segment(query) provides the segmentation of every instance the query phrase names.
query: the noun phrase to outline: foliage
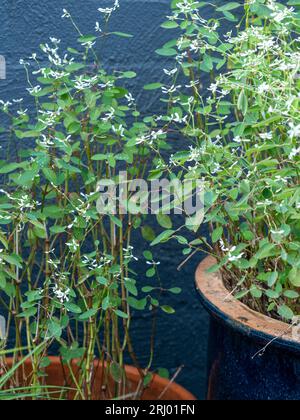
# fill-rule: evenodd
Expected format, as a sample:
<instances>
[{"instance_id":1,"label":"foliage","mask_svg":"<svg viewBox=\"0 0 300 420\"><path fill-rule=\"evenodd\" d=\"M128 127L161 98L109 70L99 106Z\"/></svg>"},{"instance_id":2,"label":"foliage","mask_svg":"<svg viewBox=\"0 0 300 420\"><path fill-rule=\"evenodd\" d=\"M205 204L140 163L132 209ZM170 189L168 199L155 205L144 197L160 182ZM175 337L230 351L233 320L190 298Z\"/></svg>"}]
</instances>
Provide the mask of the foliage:
<instances>
[{"instance_id":1,"label":"foliage","mask_svg":"<svg viewBox=\"0 0 300 420\"><path fill-rule=\"evenodd\" d=\"M300 89L299 70L300 66L299 41L300 14L298 1L290 1L288 6L273 0L260 0L246 1L244 5L236 2L225 2L217 6L191 0L172 0L172 13L162 27L176 32L177 37L157 51L159 55L174 57L174 67L165 70L171 81L162 86L162 92L167 95L169 111L167 115L159 117L167 124L165 130L172 134L176 129L186 141L185 149L173 154L169 160L163 158L157 146L156 150L161 171L179 178L202 179L205 186L205 222L210 231L210 242L202 237L200 229L192 242L181 226L180 235L186 237L188 245L183 252L190 257L196 250L202 250L217 257L217 264L212 270L222 269L226 283L237 298L242 299L256 310L289 321L300 312L300 218L299 214L300 198L299 175L300 165L299 152L300 122L299 111ZM201 12L204 7L210 7L212 19L203 19ZM229 21L233 30L224 34L223 21ZM178 239L178 231L164 238L164 240ZM208 90L204 87L207 79L211 80Z\"/></svg>"},{"instance_id":2,"label":"foliage","mask_svg":"<svg viewBox=\"0 0 300 420\"><path fill-rule=\"evenodd\" d=\"M119 7L117 1L112 9L98 9L103 15L103 23L96 22L96 35L83 35L68 11L64 10L63 18L70 20L78 32L78 48L69 48L66 56L60 49L60 40L51 37L50 43L41 45L42 57L34 53L29 61L21 61L27 73L29 86L28 91L35 101L36 115L23 108L23 100L2 103L2 110L11 121L6 133L10 137L9 158L18 150L15 162L1 160L0 167L3 185L0 200L0 239L2 246L0 258L0 300L2 309L8 316L5 334L0 344L4 350L9 343L14 343L12 373L1 387L19 389L19 359L31 358L33 369L29 393L39 390L45 396L45 370L50 362L47 357L52 348L59 346L62 362L68 367L76 358L79 370L78 379L70 378L70 385L76 389L75 399L91 399L93 392L93 367L96 356L105 369L103 387L105 396L109 398L123 396L126 388L125 357L129 352L133 363L139 370L142 380L149 377L154 351L154 337L151 338L150 360L145 370L141 368L134 351L130 336L130 326L133 310L149 310L155 314L159 308L168 313L173 309L160 304L161 288L160 282L152 289L141 292L133 266L136 258L132 244L134 234L141 229L143 220L140 215L100 215L97 209L99 179L117 180L119 167L128 172L128 180L143 177L152 153L146 142L137 139L157 135L148 124L140 120L134 98L126 88L126 80L137 76L133 71L115 71L111 74L107 73L97 57L95 44L110 35L106 28L111 14ZM158 277L157 265L151 253L147 253L148 277ZM113 35L129 38L129 34L114 31ZM3 355L2 370L9 370ZM143 386L139 386L137 397L143 392Z\"/></svg>"}]
</instances>

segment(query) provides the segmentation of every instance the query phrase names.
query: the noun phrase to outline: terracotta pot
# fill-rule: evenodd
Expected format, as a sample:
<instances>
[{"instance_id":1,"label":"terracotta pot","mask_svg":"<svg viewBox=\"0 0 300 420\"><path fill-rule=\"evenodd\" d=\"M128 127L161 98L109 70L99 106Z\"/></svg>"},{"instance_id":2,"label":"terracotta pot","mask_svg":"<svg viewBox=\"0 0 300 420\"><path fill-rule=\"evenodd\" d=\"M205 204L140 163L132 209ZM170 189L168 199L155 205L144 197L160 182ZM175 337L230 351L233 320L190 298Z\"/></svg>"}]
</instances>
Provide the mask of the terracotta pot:
<instances>
[{"instance_id":1,"label":"terracotta pot","mask_svg":"<svg viewBox=\"0 0 300 420\"><path fill-rule=\"evenodd\" d=\"M161 396L160 400L172 400L176 401L185 400L196 400L196 398L188 391L181 386L175 383L171 383L166 379L162 378L155 374L151 383L147 389L143 392L142 400L157 400ZM46 384L52 387L67 387L74 388L73 382L71 379L69 369L62 365L59 357L49 357L51 362L50 366L45 369L46 376ZM94 362L95 370L93 386L93 400L107 399L103 393L101 385L103 380L102 375L103 370L97 361ZM140 381L140 376L138 370L131 366L126 366L126 372L128 383L127 395L135 392ZM32 371L32 362L29 360L24 363L26 374L30 375ZM70 391L66 398L71 400L74 396L74 391ZM75 362L72 369L76 377L77 366ZM12 359L8 359L8 365L12 366ZM56 390L51 388L52 392Z\"/></svg>"},{"instance_id":2,"label":"terracotta pot","mask_svg":"<svg viewBox=\"0 0 300 420\"><path fill-rule=\"evenodd\" d=\"M253 311L230 295L223 283L220 273L210 274L206 272L216 261L209 257L200 264L196 273L196 283L202 303L211 316L210 337L208 355L208 400L300 400L300 331L298 342L294 338L293 330L291 326Z\"/></svg>"}]
</instances>

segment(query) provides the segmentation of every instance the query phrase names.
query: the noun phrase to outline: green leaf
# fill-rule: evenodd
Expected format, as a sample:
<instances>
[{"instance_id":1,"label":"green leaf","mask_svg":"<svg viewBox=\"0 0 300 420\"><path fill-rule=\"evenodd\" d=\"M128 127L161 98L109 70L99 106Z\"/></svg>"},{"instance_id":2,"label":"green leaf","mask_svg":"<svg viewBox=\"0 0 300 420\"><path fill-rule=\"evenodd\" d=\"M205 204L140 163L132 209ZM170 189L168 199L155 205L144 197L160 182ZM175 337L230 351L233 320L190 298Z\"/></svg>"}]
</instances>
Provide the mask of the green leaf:
<instances>
[{"instance_id":1,"label":"green leaf","mask_svg":"<svg viewBox=\"0 0 300 420\"><path fill-rule=\"evenodd\" d=\"M278 273L276 272L271 272L273 273L268 273L267 279L268 285L269 287L273 287L276 283L278 279Z\"/></svg>"},{"instance_id":2,"label":"green leaf","mask_svg":"<svg viewBox=\"0 0 300 420\"><path fill-rule=\"evenodd\" d=\"M242 4L235 2L230 2L228 3L227 3L223 6L217 8L216 11L220 12L224 12L233 10L243 6Z\"/></svg>"},{"instance_id":3,"label":"green leaf","mask_svg":"<svg viewBox=\"0 0 300 420\"><path fill-rule=\"evenodd\" d=\"M96 281L100 284L106 286L108 285L108 279L107 279L104 277L100 276L96 278Z\"/></svg>"},{"instance_id":4,"label":"green leaf","mask_svg":"<svg viewBox=\"0 0 300 420\"><path fill-rule=\"evenodd\" d=\"M262 299L261 298L263 294L262 291L255 286L254 286L250 289L250 293L254 298L258 299Z\"/></svg>"},{"instance_id":5,"label":"green leaf","mask_svg":"<svg viewBox=\"0 0 300 420\"><path fill-rule=\"evenodd\" d=\"M155 234L153 230L150 226L144 226L141 228L141 232L143 237L146 241L151 242L155 239Z\"/></svg>"},{"instance_id":6,"label":"green leaf","mask_svg":"<svg viewBox=\"0 0 300 420\"><path fill-rule=\"evenodd\" d=\"M221 227L223 226L219 227L213 231L212 235L212 239L213 243L215 243L219 241L223 234L223 227Z\"/></svg>"},{"instance_id":7,"label":"green leaf","mask_svg":"<svg viewBox=\"0 0 300 420\"><path fill-rule=\"evenodd\" d=\"M145 293L149 293L156 289L155 287L150 286L146 286L142 288L142 291Z\"/></svg>"},{"instance_id":8,"label":"green leaf","mask_svg":"<svg viewBox=\"0 0 300 420\"><path fill-rule=\"evenodd\" d=\"M289 299L298 299L299 297L299 293L295 291L289 290L288 290L284 292L284 296Z\"/></svg>"},{"instance_id":9,"label":"green leaf","mask_svg":"<svg viewBox=\"0 0 300 420\"><path fill-rule=\"evenodd\" d=\"M98 310L96 309L91 309L85 312L81 315L80 314L79 318L81 321L85 321L91 318L97 314Z\"/></svg>"},{"instance_id":10,"label":"green leaf","mask_svg":"<svg viewBox=\"0 0 300 420\"><path fill-rule=\"evenodd\" d=\"M246 296L248 295L249 291L250 290L245 290L241 291L236 294L235 295L235 299L240 300Z\"/></svg>"},{"instance_id":11,"label":"green leaf","mask_svg":"<svg viewBox=\"0 0 300 420\"><path fill-rule=\"evenodd\" d=\"M148 373L144 378L143 383L144 387L148 387L151 383L153 379L153 375L150 373Z\"/></svg>"},{"instance_id":12,"label":"green leaf","mask_svg":"<svg viewBox=\"0 0 300 420\"><path fill-rule=\"evenodd\" d=\"M292 310L286 305L279 306L278 313L283 319L288 320L292 320L294 316L294 314Z\"/></svg>"},{"instance_id":13,"label":"green leaf","mask_svg":"<svg viewBox=\"0 0 300 420\"><path fill-rule=\"evenodd\" d=\"M72 303L69 303L69 302L65 304L65 308L70 312L77 314L81 314L82 312L81 308L78 306Z\"/></svg>"},{"instance_id":14,"label":"green leaf","mask_svg":"<svg viewBox=\"0 0 300 420\"><path fill-rule=\"evenodd\" d=\"M126 290L134 296L136 296L138 295L138 291L134 281L130 279L126 279L124 282L124 283Z\"/></svg>"},{"instance_id":15,"label":"green leaf","mask_svg":"<svg viewBox=\"0 0 300 420\"><path fill-rule=\"evenodd\" d=\"M50 228L50 232L55 235L57 234L64 233L65 231L65 227L59 226L53 226Z\"/></svg>"},{"instance_id":16,"label":"green leaf","mask_svg":"<svg viewBox=\"0 0 300 420\"><path fill-rule=\"evenodd\" d=\"M110 34L117 36L125 38L133 38L133 35L131 34L126 33L117 31L118 32L113 32Z\"/></svg>"},{"instance_id":17,"label":"green leaf","mask_svg":"<svg viewBox=\"0 0 300 420\"><path fill-rule=\"evenodd\" d=\"M238 110L242 112L244 116L247 114L248 106L248 99L246 94L244 90L243 89L240 93L238 100L237 106Z\"/></svg>"},{"instance_id":18,"label":"green leaf","mask_svg":"<svg viewBox=\"0 0 300 420\"><path fill-rule=\"evenodd\" d=\"M123 73L122 76L124 78L131 79L136 77L137 75L138 74L132 71L127 71Z\"/></svg>"},{"instance_id":19,"label":"green leaf","mask_svg":"<svg viewBox=\"0 0 300 420\"><path fill-rule=\"evenodd\" d=\"M155 90L160 89L163 85L162 83L156 82L158 83L154 83L148 84L144 86L144 90Z\"/></svg>"},{"instance_id":20,"label":"green leaf","mask_svg":"<svg viewBox=\"0 0 300 420\"><path fill-rule=\"evenodd\" d=\"M139 300L138 300L133 297L128 297L128 303L133 309L140 310L144 310L146 307L147 303L147 299L146 298Z\"/></svg>"},{"instance_id":21,"label":"green leaf","mask_svg":"<svg viewBox=\"0 0 300 420\"><path fill-rule=\"evenodd\" d=\"M16 266L21 269L22 267L22 260L19 256L14 254L8 255L1 254L1 258L8 263L12 265Z\"/></svg>"},{"instance_id":22,"label":"green leaf","mask_svg":"<svg viewBox=\"0 0 300 420\"><path fill-rule=\"evenodd\" d=\"M168 314L174 314L175 312L175 311L172 307L165 305L163 306L161 306L162 311Z\"/></svg>"},{"instance_id":23,"label":"green leaf","mask_svg":"<svg viewBox=\"0 0 300 420\"><path fill-rule=\"evenodd\" d=\"M273 255L273 253L275 249L275 245L273 244L268 243L264 245L263 245L255 255L254 258L261 260L261 259L265 259Z\"/></svg>"},{"instance_id":24,"label":"green leaf","mask_svg":"<svg viewBox=\"0 0 300 420\"><path fill-rule=\"evenodd\" d=\"M163 232L151 243L151 246L154 246L160 244L160 243L168 241L170 238L175 232L174 230L167 230Z\"/></svg>"},{"instance_id":25,"label":"green leaf","mask_svg":"<svg viewBox=\"0 0 300 420\"><path fill-rule=\"evenodd\" d=\"M90 35L84 35L86 36L82 36L78 38L78 42L83 43L94 42L97 38L96 36Z\"/></svg>"},{"instance_id":26,"label":"green leaf","mask_svg":"<svg viewBox=\"0 0 300 420\"><path fill-rule=\"evenodd\" d=\"M300 269L296 267L293 267L289 274L289 280L293 286L298 287L300 287Z\"/></svg>"},{"instance_id":27,"label":"green leaf","mask_svg":"<svg viewBox=\"0 0 300 420\"><path fill-rule=\"evenodd\" d=\"M3 289L4 290L6 286L7 282L6 278L3 272L0 272L0 289Z\"/></svg>"},{"instance_id":28,"label":"green leaf","mask_svg":"<svg viewBox=\"0 0 300 420\"><path fill-rule=\"evenodd\" d=\"M113 379L118 383L120 383L122 381L122 377L124 372L123 370L117 363L113 362L110 367L110 373Z\"/></svg>"},{"instance_id":29,"label":"green leaf","mask_svg":"<svg viewBox=\"0 0 300 420\"><path fill-rule=\"evenodd\" d=\"M51 365L51 361L48 357L44 357L41 361L39 365L40 368L43 369L49 367Z\"/></svg>"},{"instance_id":30,"label":"green leaf","mask_svg":"<svg viewBox=\"0 0 300 420\"><path fill-rule=\"evenodd\" d=\"M146 260L151 261L153 261L154 258L153 257L152 251L151 253L149 250L147 250L143 252L143 254Z\"/></svg>"},{"instance_id":31,"label":"green leaf","mask_svg":"<svg viewBox=\"0 0 300 420\"><path fill-rule=\"evenodd\" d=\"M122 221L116 217L112 215L110 215L110 218L113 223L120 228L124 227L123 226Z\"/></svg>"},{"instance_id":32,"label":"green leaf","mask_svg":"<svg viewBox=\"0 0 300 420\"><path fill-rule=\"evenodd\" d=\"M37 308L33 307L30 308L16 316L19 318L29 318L36 315L37 312Z\"/></svg>"},{"instance_id":33,"label":"green leaf","mask_svg":"<svg viewBox=\"0 0 300 420\"><path fill-rule=\"evenodd\" d=\"M170 378L170 374L168 370L164 368L159 368L157 372L159 376L163 378L168 379Z\"/></svg>"},{"instance_id":34,"label":"green leaf","mask_svg":"<svg viewBox=\"0 0 300 420\"><path fill-rule=\"evenodd\" d=\"M163 48L156 50L156 52L158 55L168 57L175 56L177 55L177 51L175 49L171 48Z\"/></svg>"},{"instance_id":35,"label":"green leaf","mask_svg":"<svg viewBox=\"0 0 300 420\"><path fill-rule=\"evenodd\" d=\"M160 225L161 226L166 229L172 229L172 225L173 226L171 218L167 215L163 214L158 214L156 217L158 222Z\"/></svg>"},{"instance_id":36,"label":"green leaf","mask_svg":"<svg viewBox=\"0 0 300 420\"><path fill-rule=\"evenodd\" d=\"M4 166L0 169L0 174L7 174L12 172L15 171L15 170L20 168L20 164L16 163L12 163L8 164Z\"/></svg>"},{"instance_id":37,"label":"green leaf","mask_svg":"<svg viewBox=\"0 0 300 420\"><path fill-rule=\"evenodd\" d=\"M42 171L45 177L49 182L55 184L53 185L57 185L57 177L55 172L50 168L43 168Z\"/></svg>"},{"instance_id":38,"label":"green leaf","mask_svg":"<svg viewBox=\"0 0 300 420\"><path fill-rule=\"evenodd\" d=\"M173 21L168 21L164 22L161 26L162 28L167 29L173 29L178 27L179 26L177 22Z\"/></svg>"},{"instance_id":39,"label":"green leaf","mask_svg":"<svg viewBox=\"0 0 300 420\"><path fill-rule=\"evenodd\" d=\"M177 294L176 295L181 293L182 291L182 289L178 287L175 287L170 289L169 288L169 292L173 294Z\"/></svg>"},{"instance_id":40,"label":"green leaf","mask_svg":"<svg viewBox=\"0 0 300 420\"><path fill-rule=\"evenodd\" d=\"M53 321L49 321L48 326L48 332L50 336L50 337L54 337L57 339L59 339L61 337L62 333L62 328L58 322Z\"/></svg>"},{"instance_id":41,"label":"green leaf","mask_svg":"<svg viewBox=\"0 0 300 420\"><path fill-rule=\"evenodd\" d=\"M122 318L124 319L128 319L128 314L127 314L124 312L120 310L116 310L114 311L117 316Z\"/></svg>"},{"instance_id":42,"label":"green leaf","mask_svg":"<svg viewBox=\"0 0 300 420\"><path fill-rule=\"evenodd\" d=\"M149 269L148 269L146 273L147 278L151 278L155 276L156 272L155 268L153 267Z\"/></svg>"}]
</instances>

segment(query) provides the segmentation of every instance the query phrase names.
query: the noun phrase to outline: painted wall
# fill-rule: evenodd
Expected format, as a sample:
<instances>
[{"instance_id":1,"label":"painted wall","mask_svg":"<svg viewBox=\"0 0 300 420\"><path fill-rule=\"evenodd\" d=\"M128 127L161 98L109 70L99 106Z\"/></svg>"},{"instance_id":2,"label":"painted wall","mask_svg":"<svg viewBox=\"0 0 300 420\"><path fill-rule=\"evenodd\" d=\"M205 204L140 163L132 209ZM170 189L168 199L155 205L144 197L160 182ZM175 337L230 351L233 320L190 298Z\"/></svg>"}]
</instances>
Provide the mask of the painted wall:
<instances>
[{"instance_id":1,"label":"painted wall","mask_svg":"<svg viewBox=\"0 0 300 420\"><path fill-rule=\"evenodd\" d=\"M24 58L39 50L39 44L52 36L62 39L62 46L73 46L76 37L69 21L61 19L62 9L67 7L85 33L93 33L98 8L110 3L104 0L2 0L0 6L0 55L5 56L7 65L7 80L0 80L0 99L7 99L24 97L26 81L23 68L19 64L19 59ZM162 276L167 285L181 286L184 292L171 303L177 308L176 316L161 315L158 328L155 360L157 366L169 368L173 373L181 365L186 366L177 380L195 394L202 399L205 391L205 373L206 345L208 329L208 320L206 314L199 304L194 286L194 271L202 256L196 256L180 273L175 269L183 259L179 246L170 243L155 252L161 262ZM130 69L138 72L138 78L130 82L129 88L132 88L140 106L144 113L155 111L162 105L156 100L156 95L142 90L143 85L163 78L162 68L169 66L167 60L154 55L154 51L169 39L170 33L158 28L169 12L169 0L120 0L121 7L112 20L112 29L132 33L135 37L129 40L113 36L99 52L106 66L111 69ZM148 328L150 321L148 316L136 319L133 333L139 354L146 354L148 349ZM144 273L144 267L141 263L136 269ZM141 241L137 243L139 249L145 245ZM5 150L5 139L2 139L2 146ZM142 277L141 282L147 281Z\"/></svg>"}]
</instances>

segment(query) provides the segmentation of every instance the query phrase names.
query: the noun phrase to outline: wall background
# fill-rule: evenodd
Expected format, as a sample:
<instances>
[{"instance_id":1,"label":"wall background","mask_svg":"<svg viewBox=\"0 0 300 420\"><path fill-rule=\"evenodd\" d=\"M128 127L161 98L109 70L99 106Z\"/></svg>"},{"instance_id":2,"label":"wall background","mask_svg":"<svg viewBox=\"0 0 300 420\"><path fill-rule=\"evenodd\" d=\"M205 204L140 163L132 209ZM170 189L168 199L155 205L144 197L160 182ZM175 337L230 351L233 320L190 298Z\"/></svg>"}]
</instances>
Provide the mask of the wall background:
<instances>
[{"instance_id":1,"label":"wall background","mask_svg":"<svg viewBox=\"0 0 300 420\"><path fill-rule=\"evenodd\" d=\"M112 4L107 0L23 0L2 0L0 6L0 55L5 56L7 64L7 80L0 80L0 99L6 100L14 98L26 97L25 89L26 85L25 73L18 60L39 51L39 44L47 41L51 35L62 40L62 46L75 46L76 35L69 21L61 19L63 7L70 11L76 21L85 33L93 33L97 14L97 8ZM204 256L198 255L179 273L176 268L184 258L179 247L174 243L169 243L155 251L161 263L161 275L167 285L181 286L184 292L172 302L177 311L175 316L161 315L158 328L155 360L157 367L167 367L173 372L181 365L186 366L177 381L182 384L200 398L204 398L205 388L206 347L208 328L208 317L199 304L194 285L194 273L197 265ZM162 68L169 66L167 60L158 56L153 52L172 37L172 32L166 31L158 27L169 13L169 0L120 0L121 7L115 14L111 22L112 29L133 34L135 38L129 39L110 37L105 46L99 51L106 66L111 69L136 71L138 77L130 82L128 86L133 92L143 113L156 112L161 105L157 100L156 94L143 91L142 85L164 79ZM141 317L137 316L133 329L138 352L147 354L149 339L148 334L149 316ZM140 263L137 269L141 274L140 283L145 282L144 274L145 270L144 263ZM137 243L138 249L142 251L144 244L142 240ZM2 146L5 151L5 137L2 141ZM204 9L204 15L208 13L208 9ZM181 140L177 140L179 147Z\"/></svg>"}]
</instances>

